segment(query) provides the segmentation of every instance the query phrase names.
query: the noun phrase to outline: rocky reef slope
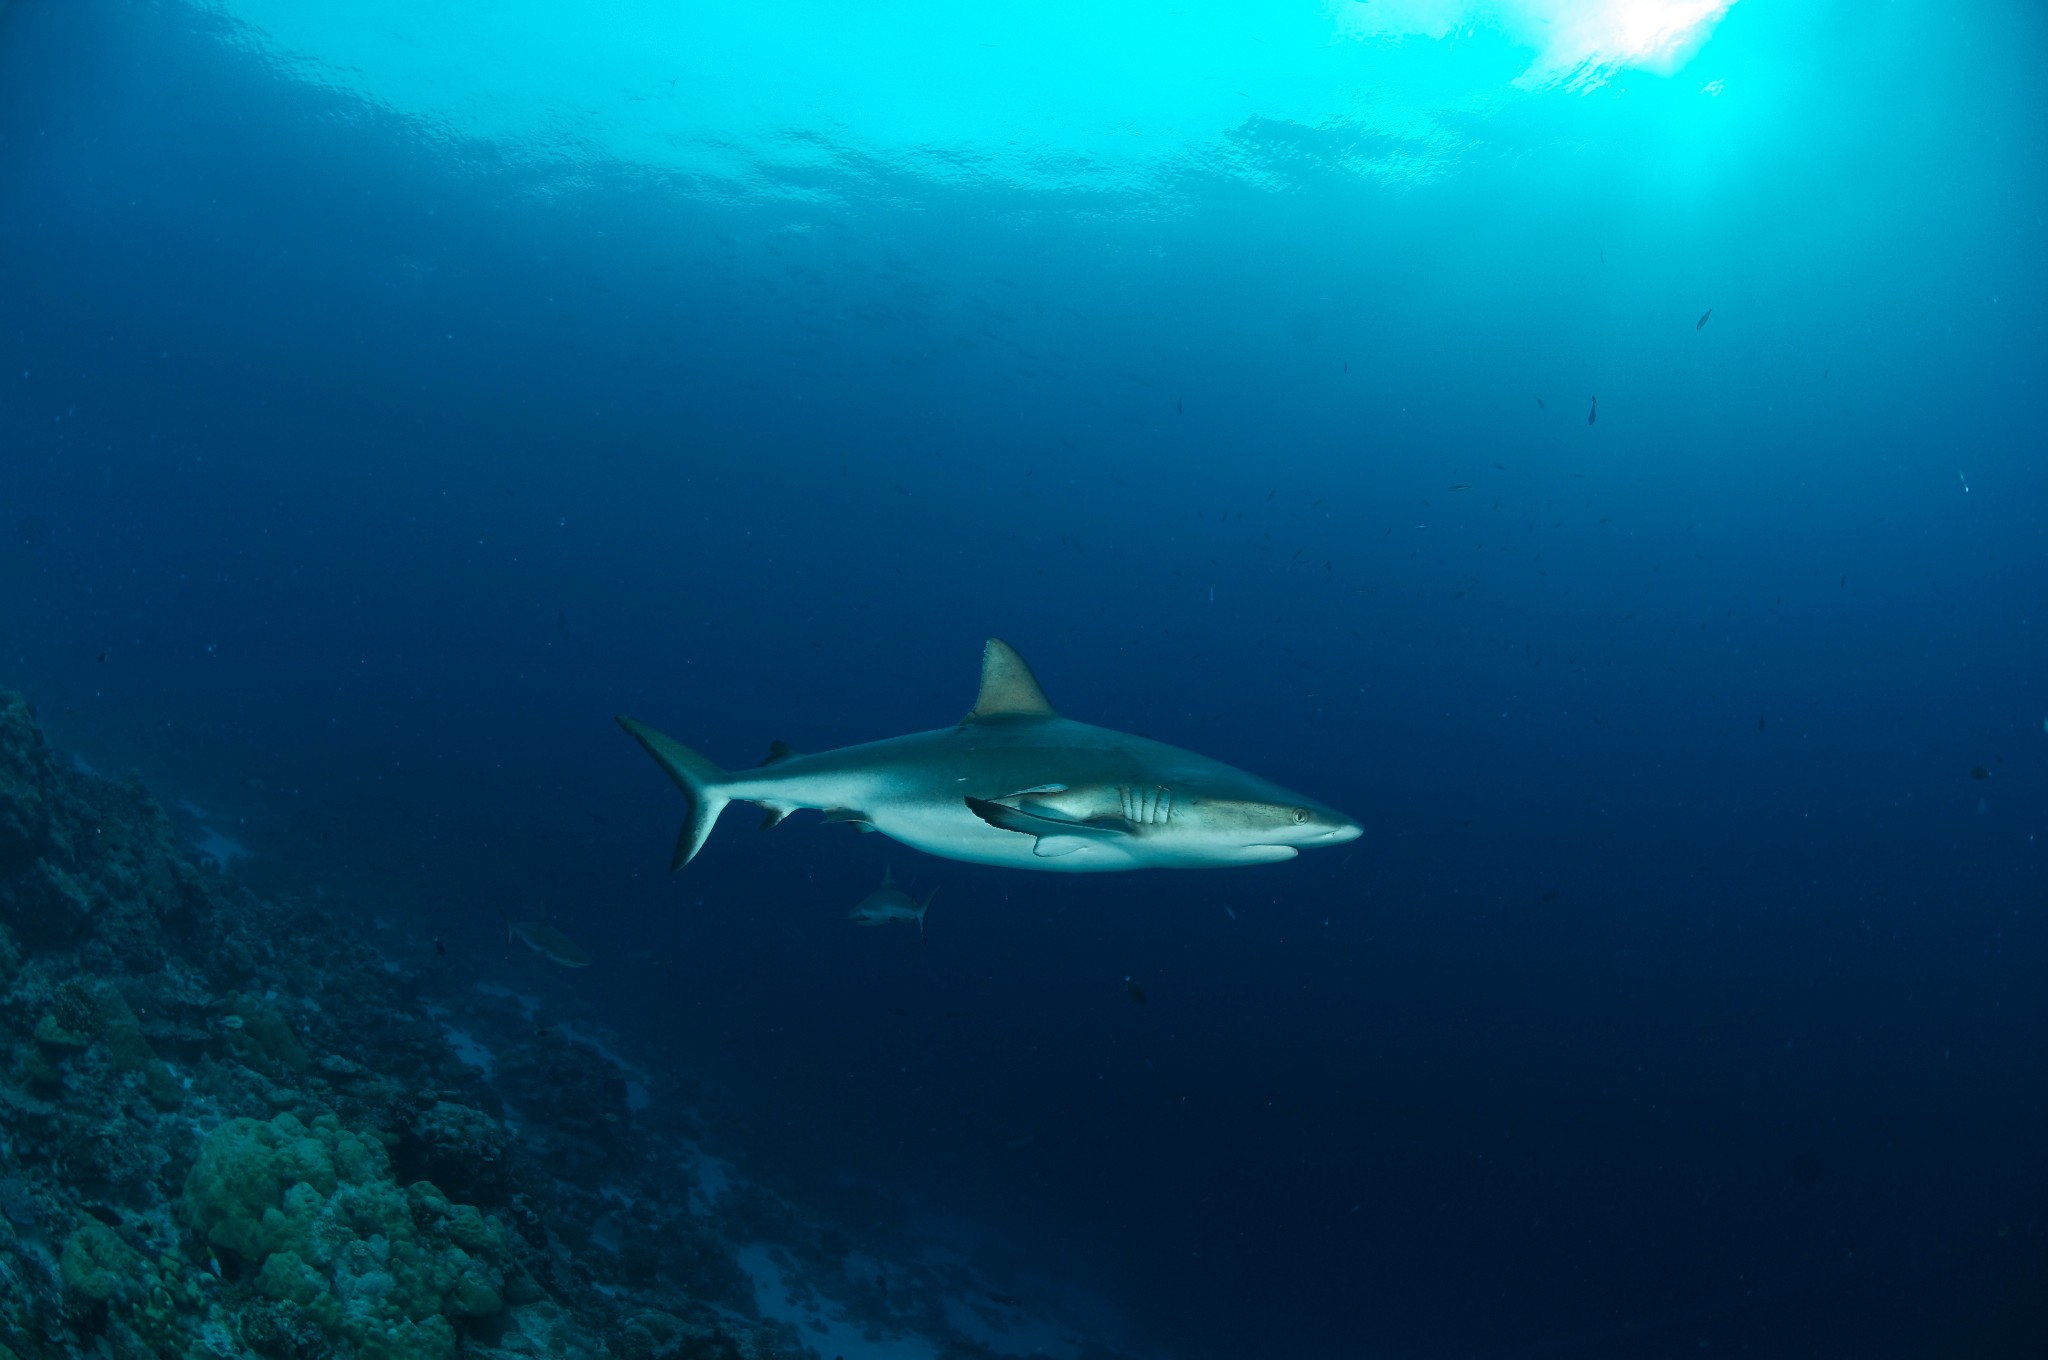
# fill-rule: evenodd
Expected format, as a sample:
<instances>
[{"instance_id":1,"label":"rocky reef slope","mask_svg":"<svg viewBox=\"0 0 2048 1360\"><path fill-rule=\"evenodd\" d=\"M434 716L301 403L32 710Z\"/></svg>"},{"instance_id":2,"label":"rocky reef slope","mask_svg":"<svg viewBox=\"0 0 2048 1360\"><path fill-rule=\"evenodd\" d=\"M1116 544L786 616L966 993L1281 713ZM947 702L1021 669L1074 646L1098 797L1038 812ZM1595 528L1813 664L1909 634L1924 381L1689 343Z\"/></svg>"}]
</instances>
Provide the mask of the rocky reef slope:
<instances>
[{"instance_id":1,"label":"rocky reef slope","mask_svg":"<svg viewBox=\"0 0 2048 1360\"><path fill-rule=\"evenodd\" d=\"M762 1320L733 1246L751 1236L690 1192L687 1116L630 1096L620 1071L570 1039L522 1020L513 1001L486 1062L461 1047L467 1035L420 995L418 979L376 949L359 917L280 891L261 897L239 880L193 863L145 788L76 771L54 756L21 696L0 692L0 1360L111 1357L451 1360L460 1355L774 1358L807 1353L789 1324ZM758 1218L762 1206L731 1195L731 1213Z\"/></svg>"}]
</instances>

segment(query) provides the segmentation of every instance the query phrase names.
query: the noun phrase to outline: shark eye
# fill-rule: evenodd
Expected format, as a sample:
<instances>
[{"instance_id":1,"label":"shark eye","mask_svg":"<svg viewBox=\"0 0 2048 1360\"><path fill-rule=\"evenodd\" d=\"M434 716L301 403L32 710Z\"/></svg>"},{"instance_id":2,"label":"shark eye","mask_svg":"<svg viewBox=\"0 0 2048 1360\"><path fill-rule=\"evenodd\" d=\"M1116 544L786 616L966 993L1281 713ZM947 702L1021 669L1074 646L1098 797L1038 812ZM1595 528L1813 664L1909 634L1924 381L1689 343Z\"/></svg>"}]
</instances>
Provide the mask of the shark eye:
<instances>
[{"instance_id":1,"label":"shark eye","mask_svg":"<svg viewBox=\"0 0 2048 1360\"><path fill-rule=\"evenodd\" d=\"M1310 819L1310 813L1305 809L1297 808L1293 810L1293 820L1298 825L1307 823Z\"/></svg>"}]
</instances>

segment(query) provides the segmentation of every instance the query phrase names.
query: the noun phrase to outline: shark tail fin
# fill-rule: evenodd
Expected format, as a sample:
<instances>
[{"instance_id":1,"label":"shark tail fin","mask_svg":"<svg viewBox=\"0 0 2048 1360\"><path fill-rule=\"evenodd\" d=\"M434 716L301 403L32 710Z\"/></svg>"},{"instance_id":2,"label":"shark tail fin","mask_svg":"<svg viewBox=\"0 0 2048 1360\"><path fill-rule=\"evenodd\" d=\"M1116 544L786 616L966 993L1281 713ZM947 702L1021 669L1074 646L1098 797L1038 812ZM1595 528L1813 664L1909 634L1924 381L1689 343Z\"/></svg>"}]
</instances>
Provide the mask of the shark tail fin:
<instances>
[{"instance_id":1,"label":"shark tail fin","mask_svg":"<svg viewBox=\"0 0 2048 1360\"><path fill-rule=\"evenodd\" d=\"M718 786L727 778L724 771L706 758L661 733L625 716L616 719L625 732L634 737L686 794L690 805L677 839L671 863L672 872L690 861L702 846L729 799Z\"/></svg>"},{"instance_id":2,"label":"shark tail fin","mask_svg":"<svg viewBox=\"0 0 2048 1360\"><path fill-rule=\"evenodd\" d=\"M921 944L926 942L926 915L929 907L935 895L935 890L927 893L917 906L916 917L920 933L920 940Z\"/></svg>"}]
</instances>

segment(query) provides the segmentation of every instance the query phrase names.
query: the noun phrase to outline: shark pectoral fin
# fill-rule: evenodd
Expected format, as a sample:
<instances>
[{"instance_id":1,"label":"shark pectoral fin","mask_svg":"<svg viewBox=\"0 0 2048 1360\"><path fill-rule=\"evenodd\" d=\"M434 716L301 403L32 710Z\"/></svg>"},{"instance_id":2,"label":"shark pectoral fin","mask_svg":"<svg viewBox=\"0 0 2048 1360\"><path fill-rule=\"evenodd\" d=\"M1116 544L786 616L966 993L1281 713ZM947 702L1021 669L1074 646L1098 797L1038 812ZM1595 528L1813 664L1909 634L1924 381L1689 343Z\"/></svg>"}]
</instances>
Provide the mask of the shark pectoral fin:
<instances>
[{"instance_id":1,"label":"shark pectoral fin","mask_svg":"<svg viewBox=\"0 0 2048 1360\"><path fill-rule=\"evenodd\" d=\"M1001 796L1005 799L1017 799L1032 795L1058 793L1068 791L1069 786L1061 783L1048 783L1014 791Z\"/></svg>"},{"instance_id":2,"label":"shark pectoral fin","mask_svg":"<svg viewBox=\"0 0 2048 1360\"><path fill-rule=\"evenodd\" d=\"M1091 843L1099 843L1132 835L1137 830L1133 823L1121 817L1096 818L1083 821L1066 820L1049 814L1050 810L1040 805L1029 810L1010 807L1001 803L969 797L964 800L970 810L987 823L998 828L1039 837L1033 853L1040 857L1056 857L1073 853Z\"/></svg>"}]
</instances>

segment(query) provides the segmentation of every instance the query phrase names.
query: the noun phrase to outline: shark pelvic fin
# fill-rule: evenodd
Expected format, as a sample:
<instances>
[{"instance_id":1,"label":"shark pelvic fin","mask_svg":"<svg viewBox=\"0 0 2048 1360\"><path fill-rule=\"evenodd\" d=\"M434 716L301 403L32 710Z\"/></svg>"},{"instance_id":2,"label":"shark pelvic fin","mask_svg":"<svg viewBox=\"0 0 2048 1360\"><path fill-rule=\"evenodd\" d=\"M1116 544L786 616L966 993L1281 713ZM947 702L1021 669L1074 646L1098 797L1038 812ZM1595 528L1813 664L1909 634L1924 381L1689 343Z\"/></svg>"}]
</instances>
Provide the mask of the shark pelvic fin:
<instances>
[{"instance_id":1,"label":"shark pelvic fin","mask_svg":"<svg viewBox=\"0 0 2048 1360\"><path fill-rule=\"evenodd\" d=\"M685 793L690 804L672 856L671 872L683 866L698 852L729 800L718 786L725 778L724 772L709 760L663 734L621 714L616 720L623 729L637 740Z\"/></svg>"},{"instance_id":2,"label":"shark pelvic fin","mask_svg":"<svg viewBox=\"0 0 2048 1360\"><path fill-rule=\"evenodd\" d=\"M873 830L872 821L868 814L851 808L841 807L830 807L823 810L824 820L828 823L849 823L861 830Z\"/></svg>"},{"instance_id":3,"label":"shark pelvic fin","mask_svg":"<svg viewBox=\"0 0 2048 1360\"><path fill-rule=\"evenodd\" d=\"M964 721L970 722L998 716L1057 716L1025 662L1015 649L1000 639L991 638L986 642L981 684L976 704Z\"/></svg>"}]
</instances>

